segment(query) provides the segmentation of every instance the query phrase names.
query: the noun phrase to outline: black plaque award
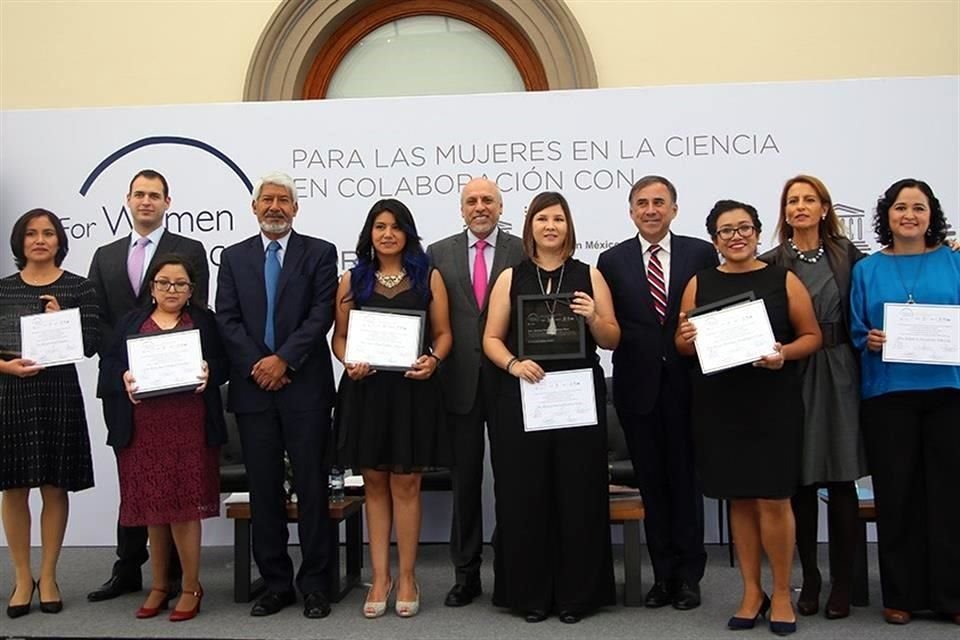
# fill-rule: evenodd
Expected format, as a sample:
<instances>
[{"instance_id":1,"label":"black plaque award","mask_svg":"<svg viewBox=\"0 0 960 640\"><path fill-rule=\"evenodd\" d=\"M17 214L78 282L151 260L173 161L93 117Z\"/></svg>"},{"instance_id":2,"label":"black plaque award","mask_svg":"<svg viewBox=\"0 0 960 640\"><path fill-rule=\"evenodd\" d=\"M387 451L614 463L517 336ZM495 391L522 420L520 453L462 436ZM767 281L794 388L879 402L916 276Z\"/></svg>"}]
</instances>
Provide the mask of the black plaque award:
<instances>
[{"instance_id":1,"label":"black plaque award","mask_svg":"<svg viewBox=\"0 0 960 640\"><path fill-rule=\"evenodd\" d=\"M586 326L583 316L574 313L570 307L573 294L561 294L557 295L518 295L517 321L518 333L518 358L538 360L576 359L585 357L585 334Z\"/></svg>"}]
</instances>

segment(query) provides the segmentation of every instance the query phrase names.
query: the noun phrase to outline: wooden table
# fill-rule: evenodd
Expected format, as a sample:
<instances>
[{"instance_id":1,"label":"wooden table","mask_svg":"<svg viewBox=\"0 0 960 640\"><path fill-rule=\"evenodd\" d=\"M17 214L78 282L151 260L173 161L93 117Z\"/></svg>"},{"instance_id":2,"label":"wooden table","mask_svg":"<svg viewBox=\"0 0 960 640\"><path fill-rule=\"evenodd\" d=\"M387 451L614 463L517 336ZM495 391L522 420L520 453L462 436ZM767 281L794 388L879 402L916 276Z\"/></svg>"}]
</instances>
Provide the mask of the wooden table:
<instances>
[{"instance_id":1,"label":"wooden table","mask_svg":"<svg viewBox=\"0 0 960 640\"><path fill-rule=\"evenodd\" d=\"M362 536L362 518L364 498L360 496L347 496L342 502L329 502L330 532L330 557L328 596L333 602L339 602L353 586L359 583L362 564L363 543ZM251 545L250 522L251 515L249 502L227 503L226 516L234 520L235 537L234 544L234 601L239 603L251 601L265 586L261 577L251 582ZM340 522L345 522L346 568L345 574L340 559ZM289 522L298 521L297 503L287 503L287 517Z\"/></svg>"},{"instance_id":2,"label":"wooden table","mask_svg":"<svg viewBox=\"0 0 960 640\"><path fill-rule=\"evenodd\" d=\"M625 569L624 606L643 606L643 600L641 580L641 563L640 522L645 518L645 512L642 500L639 496L619 497L615 494L610 495L610 524L623 524L624 565Z\"/></svg>"}]
</instances>

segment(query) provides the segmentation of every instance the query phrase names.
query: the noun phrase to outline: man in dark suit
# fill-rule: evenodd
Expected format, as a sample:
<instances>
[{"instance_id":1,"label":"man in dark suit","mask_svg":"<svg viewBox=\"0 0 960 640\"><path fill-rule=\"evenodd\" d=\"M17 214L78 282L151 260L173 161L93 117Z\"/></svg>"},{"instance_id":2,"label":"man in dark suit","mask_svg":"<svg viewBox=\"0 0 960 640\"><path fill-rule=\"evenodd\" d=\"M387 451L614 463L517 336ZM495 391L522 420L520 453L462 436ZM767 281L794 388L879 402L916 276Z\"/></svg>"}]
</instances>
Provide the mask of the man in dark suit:
<instances>
[{"instance_id":1,"label":"man in dark suit","mask_svg":"<svg viewBox=\"0 0 960 640\"><path fill-rule=\"evenodd\" d=\"M298 526L302 559L295 583L304 598L304 617L321 618L331 613L328 597L329 523L324 452L330 430L335 391L330 354L326 338L334 317L334 297L337 284L337 249L329 242L293 232L292 223L299 209L293 178L276 172L261 179L254 189L252 207L262 232L222 251L216 300L218 326L231 362L228 409L236 414L250 489L254 556L268 591L250 609L253 616L271 615L295 602L293 565L287 550L288 535L284 483L284 450L292 463L298 506Z\"/></svg>"},{"instance_id":2,"label":"man in dark suit","mask_svg":"<svg viewBox=\"0 0 960 640\"><path fill-rule=\"evenodd\" d=\"M155 258L171 253L177 253L190 260L197 274L196 292L199 299L206 306L209 284L209 271L205 249L200 242L164 230L164 215L171 202L167 180L159 173L150 169L138 172L131 181L127 198L127 210L133 224L133 233L98 248L93 257L88 277L95 286L99 295L101 328L101 353L109 349L115 338L115 330L120 319L135 307L149 305L151 297L149 284L141 282ZM142 587L141 565L148 560L146 527L123 527L117 524L117 559L109 580L87 596L90 601L107 600L129 592L140 591ZM179 561L173 549L169 574L174 584L180 573ZM106 383L100 376L97 387L97 397L102 398ZM104 402L103 408L105 416L110 404ZM175 588L167 595L172 598L177 594ZM166 589L168 585L154 585Z\"/></svg>"},{"instance_id":3,"label":"man in dark suit","mask_svg":"<svg viewBox=\"0 0 960 640\"><path fill-rule=\"evenodd\" d=\"M453 350L444 363L441 375L453 444L453 465L451 471L453 498L453 514L450 545L456 581L444 600L447 606L465 606L481 593L480 571L483 536L481 487L484 470L484 425L489 419L491 385L489 365L482 353L481 342L490 290L501 272L521 261L524 256L520 239L499 228L498 223L503 208L502 197L495 183L484 178L475 178L466 185L461 194L461 213L467 229L433 244L426 251L442 276L448 293L451 325L453 333Z\"/></svg>"},{"instance_id":4,"label":"man in dark suit","mask_svg":"<svg viewBox=\"0 0 960 640\"><path fill-rule=\"evenodd\" d=\"M689 419L689 380L691 361L678 355L674 346L681 296L687 281L698 271L718 264L715 248L704 240L670 234L670 225L678 211L675 187L665 177L645 176L634 184L629 195L630 215L640 233L601 254L597 265L610 287L622 334L620 343L613 355L613 386L615 407L622 425L645 506L645 533L656 581L644 600L647 607L659 607L669 604L680 610L695 608L701 603L699 583L705 569L706 555L703 542L703 501L696 475Z\"/></svg>"}]
</instances>

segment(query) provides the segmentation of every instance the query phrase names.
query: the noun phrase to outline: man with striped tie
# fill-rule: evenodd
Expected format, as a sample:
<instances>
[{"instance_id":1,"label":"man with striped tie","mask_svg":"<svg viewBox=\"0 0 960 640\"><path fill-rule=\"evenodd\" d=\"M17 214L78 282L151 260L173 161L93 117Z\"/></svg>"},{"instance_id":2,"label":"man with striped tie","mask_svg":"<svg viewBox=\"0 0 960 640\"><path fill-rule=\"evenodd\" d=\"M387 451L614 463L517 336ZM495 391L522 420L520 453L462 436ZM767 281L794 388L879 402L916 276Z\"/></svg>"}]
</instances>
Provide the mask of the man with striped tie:
<instances>
[{"instance_id":1,"label":"man with striped tie","mask_svg":"<svg viewBox=\"0 0 960 640\"><path fill-rule=\"evenodd\" d=\"M695 470L689 419L689 371L692 361L677 354L674 344L681 295L688 280L698 271L719 264L714 247L704 240L671 234L670 226L678 211L675 185L662 176L644 176L633 185L628 198L630 215L639 233L601 254L597 266L609 285L622 334L620 343L613 355L613 382L614 402L626 439L647 514L643 525L656 581L644 600L647 607L659 607L671 604L680 611L694 608L700 605L699 583L705 568L706 555L703 543L703 504Z\"/></svg>"}]
</instances>

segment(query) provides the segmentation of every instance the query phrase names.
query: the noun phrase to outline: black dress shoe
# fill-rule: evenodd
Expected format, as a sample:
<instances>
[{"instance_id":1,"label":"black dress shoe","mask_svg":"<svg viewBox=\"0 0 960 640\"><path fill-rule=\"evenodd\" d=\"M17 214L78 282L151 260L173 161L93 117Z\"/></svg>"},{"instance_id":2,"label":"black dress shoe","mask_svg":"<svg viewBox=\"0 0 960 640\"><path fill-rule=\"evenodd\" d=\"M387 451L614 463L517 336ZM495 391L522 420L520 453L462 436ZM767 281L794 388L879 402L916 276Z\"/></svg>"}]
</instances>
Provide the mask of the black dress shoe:
<instances>
[{"instance_id":1,"label":"black dress shoe","mask_svg":"<svg viewBox=\"0 0 960 640\"><path fill-rule=\"evenodd\" d=\"M56 614L62 611L63 607L62 598L50 601L43 601L40 595L39 608L42 613ZM39 592L40 587L39 580L37 582L37 588ZM59 587L55 582L58 591L59 593Z\"/></svg>"},{"instance_id":2,"label":"black dress shoe","mask_svg":"<svg viewBox=\"0 0 960 640\"><path fill-rule=\"evenodd\" d=\"M564 623L569 624L574 624L580 622L582 618L582 614L572 611L561 611L559 614L559 620Z\"/></svg>"},{"instance_id":3,"label":"black dress shoe","mask_svg":"<svg viewBox=\"0 0 960 640\"><path fill-rule=\"evenodd\" d=\"M672 605L675 609L682 610L689 610L700 606L701 602L701 597L699 585L685 581L681 581L674 592Z\"/></svg>"},{"instance_id":4,"label":"black dress shoe","mask_svg":"<svg viewBox=\"0 0 960 640\"><path fill-rule=\"evenodd\" d=\"M483 592L479 581L466 584L455 584L450 590L446 596L444 604L449 607L459 607L468 605Z\"/></svg>"},{"instance_id":5,"label":"black dress shoe","mask_svg":"<svg viewBox=\"0 0 960 640\"><path fill-rule=\"evenodd\" d=\"M9 618L14 619L26 615L30 612L32 604L33 593L36 588L36 583L32 583L30 598L27 603L20 605L7 605L6 613ZM11 598L12 598L16 590L16 586L11 593Z\"/></svg>"},{"instance_id":6,"label":"black dress shoe","mask_svg":"<svg viewBox=\"0 0 960 640\"><path fill-rule=\"evenodd\" d=\"M672 592L667 582L663 581L657 581L646 595L644 603L646 607L657 608L665 606L673 602Z\"/></svg>"},{"instance_id":7,"label":"black dress shoe","mask_svg":"<svg viewBox=\"0 0 960 640\"><path fill-rule=\"evenodd\" d=\"M142 590L142 577L126 577L116 574L94 591L86 595L89 602L97 602L112 599L128 593L138 592Z\"/></svg>"},{"instance_id":8,"label":"black dress shoe","mask_svg":"<svg viewBox=\"0 0 960 640\"><path fill-rule=\"evenodd\" d=\"M295 602L296 598L294 591L291 590L282 592L267 592L256 601L251 610L251 615L256 617L273 615Z\"/></svg>"},{"instance_id":9,"label":"black dress shoe","mask_svg":"<svg viewBox=\"0 0 960 640\"><path fill-rule=\"evenodd\" d=\"M303 613L304 617L313 619L326 618L331 612L331 605L326 595L321 592L312 592L304 595L304 606Z\"/></svg>"},{"instance_id":10,"label":"black dress shoe","mask_svg":"<svg viewBox=\"0 0 960 640\"><path fill-rule=\"evenodd\" d=\"M535 609L533 610L525 611L524 617L525 621L529 623L537 623L546 620L547 616L547 612L543 610Z\"/></svg>"}]
</instances>

